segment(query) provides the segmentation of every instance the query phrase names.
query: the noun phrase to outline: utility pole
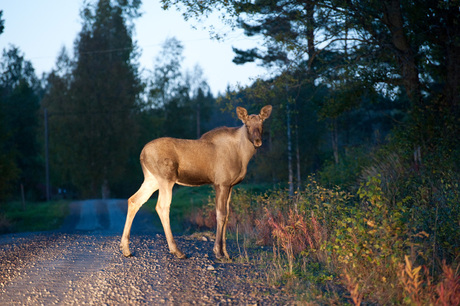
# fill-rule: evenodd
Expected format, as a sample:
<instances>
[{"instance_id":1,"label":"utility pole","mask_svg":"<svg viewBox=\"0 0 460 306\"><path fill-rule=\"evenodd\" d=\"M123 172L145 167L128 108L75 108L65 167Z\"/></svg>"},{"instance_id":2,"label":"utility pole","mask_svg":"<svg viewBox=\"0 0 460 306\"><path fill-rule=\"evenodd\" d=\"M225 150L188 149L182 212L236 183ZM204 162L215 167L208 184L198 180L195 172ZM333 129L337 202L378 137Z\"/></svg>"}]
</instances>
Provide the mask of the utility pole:
<instances>
[{"instance_id":1,"label":"utility pole","mask_svg":"<svg viewBox=\"0 0 460 306\"><path fill-rule=\"evenodd\" d=\"M49 146L48 139L49 141L48 132L48 115L47 108L44 108L44 115L45 135L45 162L46 182L46 201L50 201L50 187L49 168Z\"/></svg>"}]
</instances>

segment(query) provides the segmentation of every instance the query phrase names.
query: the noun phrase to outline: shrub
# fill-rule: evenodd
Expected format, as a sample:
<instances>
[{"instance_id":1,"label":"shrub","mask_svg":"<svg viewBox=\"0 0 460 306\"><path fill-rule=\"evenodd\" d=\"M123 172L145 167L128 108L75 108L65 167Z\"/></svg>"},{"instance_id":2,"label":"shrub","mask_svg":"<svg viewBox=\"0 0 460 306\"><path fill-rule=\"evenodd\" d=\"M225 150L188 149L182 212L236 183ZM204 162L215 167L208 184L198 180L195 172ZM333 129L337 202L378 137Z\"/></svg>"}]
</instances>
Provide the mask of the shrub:
<instances>
[{"instance_id":1,"label":"shrub","mask_svg":"<svg viewBox=\"0 0 460 306\"><path fill-rule=\"evenodd\" d=\"M384 304L394 302L398 297L398 292L394 285L396 281L396 271L407 245L407 236L408 232L404 220L407 209L402 203L398 203L395 209L390 208L383 194L379 178L372 178L360 187L357 193L360 201L353 205L345 206L342 211L341 218L337 224L334 237L329 243L328 248L333 255L334 264L343 276L342 280L345 285L349 285L351 279L356 284L353 288L359 287L360 294L367 300Z\"/></svg>"}]
</instances>

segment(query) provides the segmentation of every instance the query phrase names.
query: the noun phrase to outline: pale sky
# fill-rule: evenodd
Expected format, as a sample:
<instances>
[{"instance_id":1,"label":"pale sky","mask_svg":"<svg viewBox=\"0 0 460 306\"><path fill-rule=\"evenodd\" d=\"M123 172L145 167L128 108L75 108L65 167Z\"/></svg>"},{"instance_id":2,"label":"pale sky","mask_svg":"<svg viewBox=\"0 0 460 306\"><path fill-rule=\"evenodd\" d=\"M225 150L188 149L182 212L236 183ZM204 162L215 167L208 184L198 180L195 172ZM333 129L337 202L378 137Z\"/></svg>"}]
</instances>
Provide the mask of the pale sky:
<instances>
[{"instance_id":1,"label":"pale sky","mask_svg":"<svg viewBox=\"0 0 460 306\"><path fill-rule=\"evenodd\" d=\"M191 70L197 64L201 65L205 77L213 93L224 92L227 85L234 86L238 84L248 85L257 77L264 77L267 71L253 63L242 65L235 65L232 61L234 54L231 47L246 48L251 48L257 45L258 41L253 38L246 38L241 30L235 31L224 25L217 18L207 22L228 36L222 41L211 40L207 30L202 28L196 21L184 21L180 13L173 8L167 11L162 10L159 0L144 0L141 9L143 15L135 21L135 31L134 38L142 53L139 59L141 69L153 71L154 59L160 51L162 43L169 37L176 37L184 46L184 53L185 59L182 68ZM45 72L50 72L55 66L57 55L64 45L69 52L73 52L73 44L81 28L81 20L79 14L84 0L0 0L0 10L3 10L4 31L0 36L0 50L8 49L10 44L17 46L25 56L26 60L31 61L39 77ZM197 29L191 27L196 25Z\"/></svg>"}]
</instances>

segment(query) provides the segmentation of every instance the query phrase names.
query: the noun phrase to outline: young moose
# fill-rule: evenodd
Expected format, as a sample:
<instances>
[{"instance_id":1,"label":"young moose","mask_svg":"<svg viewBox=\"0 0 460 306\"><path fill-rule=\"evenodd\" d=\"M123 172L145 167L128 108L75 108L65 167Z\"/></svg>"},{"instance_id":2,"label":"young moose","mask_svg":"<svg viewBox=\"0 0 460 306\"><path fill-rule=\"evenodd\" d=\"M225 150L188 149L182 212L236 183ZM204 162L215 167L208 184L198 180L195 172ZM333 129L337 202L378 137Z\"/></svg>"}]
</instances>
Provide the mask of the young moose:
<instances>
[{"instance_id":1,"label":"young moose","mask_svg":"<svg viewBox=\"0 0 460 306\"><path fill-rule=\"evenodd\" d=\"M247 110L241 107L237 107L237 116L245 124L239 128L218 128L206 133L199 140L191 140L168 138L159 138L148 143L143 149L140 156L140 160L144 176L144 181L140 188L128 201L128 212L120 246L125 257L130 256L129 241L131 226L136 213L155 191L159 189L159 195L156 210L162 222L170 252L179 258L186 257L177 247L171 231L169 215L173 185L177 184L187 186L197 186L207 184L213 184L216 192L216 209L217 225L215 245L213 250L218 260L230 260L226 247L226 230L231 192L233 187L242 181L246 174L248 162L262 144L262 131L263 121L269 117L273 107L268 105L262 108L259 115L248 115Z\"/></svg>"}]
</instances>

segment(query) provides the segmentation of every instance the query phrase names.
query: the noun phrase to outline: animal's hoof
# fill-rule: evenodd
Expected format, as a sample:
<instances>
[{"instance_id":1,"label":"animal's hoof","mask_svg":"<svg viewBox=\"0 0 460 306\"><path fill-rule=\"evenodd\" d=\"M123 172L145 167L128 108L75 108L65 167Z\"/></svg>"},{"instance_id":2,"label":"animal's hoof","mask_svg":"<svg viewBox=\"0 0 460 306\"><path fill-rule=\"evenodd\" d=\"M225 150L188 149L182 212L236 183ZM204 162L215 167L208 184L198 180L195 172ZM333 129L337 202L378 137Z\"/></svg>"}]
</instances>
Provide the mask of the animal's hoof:
<instances>
[{"instance_id":1,"label":"animal's hoof","mask_svg":"<svg viewBox=\"0 0 460 306\"><path fill-rule=\"evenodd\" d=\"M185 259L188 257L185 254L178 250L179 251L171 252L171 253L175 255L178 259Z\"/></svg>"},{"instance_id":2,"label":"animal's hoof","mask_svg":"<svg viewBox=\"0 0 460 306\"><path fill-rule=\"evenodd\" d=\"M132 255L132 254L129 249L130 248L126 248L121 245L120 244L120 249L125 257L131 257Z\"/></svg>"},{"instance_id":3,"label":"animal's hoof","mask_svg":"<svg viewBox=\"0 0 460 306\"><path fill-rule=\"evenodd\" d=\"M219 263L231 263L232 261L233 260L229 257L221 256L216 256L216 262Z\"/></svg>"}]
</instances>

